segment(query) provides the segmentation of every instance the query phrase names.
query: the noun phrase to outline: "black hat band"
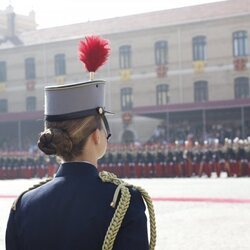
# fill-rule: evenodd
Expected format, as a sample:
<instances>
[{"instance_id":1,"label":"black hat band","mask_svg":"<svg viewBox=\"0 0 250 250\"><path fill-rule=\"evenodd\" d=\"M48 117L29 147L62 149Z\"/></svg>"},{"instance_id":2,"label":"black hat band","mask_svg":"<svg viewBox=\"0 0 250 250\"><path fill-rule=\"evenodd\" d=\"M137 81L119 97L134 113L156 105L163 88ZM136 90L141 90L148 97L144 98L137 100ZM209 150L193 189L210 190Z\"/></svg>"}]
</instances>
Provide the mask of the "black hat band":
<instances>
[{"instance_id":1,"label":"black hat band","mask_svg":"<svg viewBox=\"0 0 250 250\"><path fill-rule=\"evenodd\" d=\"M98 107L98 108L81 111L66 114L56 115L45 115L45 120L49 122L53 122L62 121L68 120L81 118L93 115L97 115L97 114L101 115L105 113L104 109L100 107Z\"/></svg>"}]
</instances>

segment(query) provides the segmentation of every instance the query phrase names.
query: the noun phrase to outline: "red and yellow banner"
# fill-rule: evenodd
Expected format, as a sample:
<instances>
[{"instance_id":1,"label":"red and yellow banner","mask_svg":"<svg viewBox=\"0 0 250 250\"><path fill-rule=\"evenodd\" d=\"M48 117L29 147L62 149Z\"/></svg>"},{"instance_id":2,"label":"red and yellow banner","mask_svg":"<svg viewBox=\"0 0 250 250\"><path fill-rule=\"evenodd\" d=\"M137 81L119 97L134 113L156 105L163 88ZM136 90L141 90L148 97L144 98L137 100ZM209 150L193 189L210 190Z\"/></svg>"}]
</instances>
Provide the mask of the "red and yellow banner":
<instances>
[{"instance_id":1,"label":"red and yellow banner","mask_svg":"<svg viewBox=\"0 0 250 250\"><path fill-rule=\"evenodd\" d=\"M235 71L243 71L247 69L247 58L245 57L241 58L235 58L234 61L234 67Z\"/></svg>"},{"instance_id":2,"label":"red and yellow banner","mask_svg":"<svg viewBox=\"0 0 250 250\"><path fill-rule=\"evenodd\" d=\"M167 76L167 71L168 69L166 65L158 65L156 68L156 73L158 78L163 78Z\"/></svg>"}]
</instances>

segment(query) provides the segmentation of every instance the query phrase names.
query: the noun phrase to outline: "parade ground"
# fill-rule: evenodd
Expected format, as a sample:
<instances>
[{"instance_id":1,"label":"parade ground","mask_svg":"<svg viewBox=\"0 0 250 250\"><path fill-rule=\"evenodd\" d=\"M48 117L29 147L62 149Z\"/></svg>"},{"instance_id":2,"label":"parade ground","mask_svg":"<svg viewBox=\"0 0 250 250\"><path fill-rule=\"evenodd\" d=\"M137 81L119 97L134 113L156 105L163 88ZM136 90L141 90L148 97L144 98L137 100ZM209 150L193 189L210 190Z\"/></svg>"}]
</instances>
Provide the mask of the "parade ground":
<instances>
[{"instance_id":1,"label":"parade ground","mask_svg":"<svg viewBox=\"0 0 250 250\"><path fill-rule=\"evenodd\" d=\"M146 179L130 179L125 181L144 187L148 191L153 199L156 214L157 226L157 250L200 250L245 250L250 249L250 178L227 178L224 173L221 178L217 178L213 174L211 178L176 178ZM39 179L0 180L0 250L5 250L4 237L9 210L13 201L17 195L27 188L40 181Z\"/></svg>"}]
</instances>

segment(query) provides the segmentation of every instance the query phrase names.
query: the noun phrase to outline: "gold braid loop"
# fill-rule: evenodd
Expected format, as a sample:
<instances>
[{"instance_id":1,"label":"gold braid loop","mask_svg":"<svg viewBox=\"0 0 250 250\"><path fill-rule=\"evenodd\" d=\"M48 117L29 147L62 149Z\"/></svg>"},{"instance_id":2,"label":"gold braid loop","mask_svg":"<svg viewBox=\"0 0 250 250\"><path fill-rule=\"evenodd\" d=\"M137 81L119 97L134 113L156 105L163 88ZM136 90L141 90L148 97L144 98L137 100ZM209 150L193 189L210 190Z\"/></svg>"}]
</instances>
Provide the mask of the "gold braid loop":
<instances>
[{"instance_id":1,"label":"gold braid loop","mask_svg":"<svg viewBox=\"0 0 250 250\"><path fill-rule=\"evenodd\" d=\"M113 216L113 217L107 231L102 248L102 250L110 250L113 248L114 242L121 225L128 208L130 203L130 200L131 196L129 190L124 186L122 186L121 189L121 198Z\"/></svg>"},{"instance_id":2,"label":"gold braid loop","mask_svg":"<svg viewBox=\"0 0 250 250\"><path fill-rule=\"evenodd\" d=\"M148 194L143 188L129 184L121 180L115 175L105 171L99 172L99 176L103 182L110 182L118 186L114 194L113 200L110 204L114 209L120 192L121 192L121 197L117 207L110 224L108 229L103 243L102 250L112 250L113 245L118 232L127 210L129 206L131 196L128 187L133 187L139 191L146 202L148 208L150 220L150 250L154 250L156 243L156 228L155 215L152 200Z\"/></svg>"},{"instance_id":3,"label":"gold braid loop","mask_svg":"<svg viewBox=\"0 0 250 250\"><path fill-rule=\"evenodd\" d=\"M35 184L31 187L20 194L13 203L12 206L12 208L10 208L14 211L16 211L16 207L18 202L25 193L45 184L46 183L52 180L54 178L49 177L51 178L47 178L46 180L42 181L37 184Z\"/></svg>"}]
</instances>

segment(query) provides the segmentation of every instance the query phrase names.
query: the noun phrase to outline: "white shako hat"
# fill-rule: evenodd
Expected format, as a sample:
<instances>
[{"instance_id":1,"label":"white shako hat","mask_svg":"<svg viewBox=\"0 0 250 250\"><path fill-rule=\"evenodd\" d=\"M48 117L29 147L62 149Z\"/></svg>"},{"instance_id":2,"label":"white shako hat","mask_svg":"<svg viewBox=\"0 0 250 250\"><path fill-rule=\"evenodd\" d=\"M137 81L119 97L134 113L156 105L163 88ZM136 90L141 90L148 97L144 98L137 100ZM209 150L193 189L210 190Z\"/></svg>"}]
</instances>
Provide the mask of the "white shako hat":
<instances>
[{"instance_id":1,"label":"white shako hat","mask_svg":"<svg viewBox=\"0 0 250 250\"><path fill-rule=\"evenodd\" d=\"M108 57L110 49L109 46L108 41L97 36L89 36L80 42L79 47L79 58L84 63L85 67L90 74L90 81L55 86L45 86L45 120L50 122L57 121L61 121L80 118L95 114L103 115L111 112L105 111L105 81L101 80L94 80L94 73L98 68L104 64Z\"/></svg>"}]
</instances>

